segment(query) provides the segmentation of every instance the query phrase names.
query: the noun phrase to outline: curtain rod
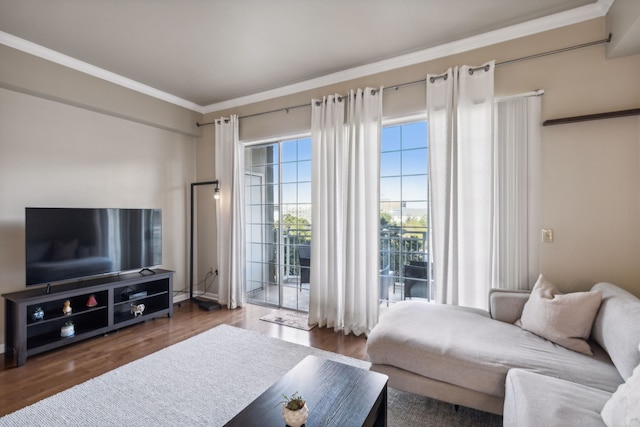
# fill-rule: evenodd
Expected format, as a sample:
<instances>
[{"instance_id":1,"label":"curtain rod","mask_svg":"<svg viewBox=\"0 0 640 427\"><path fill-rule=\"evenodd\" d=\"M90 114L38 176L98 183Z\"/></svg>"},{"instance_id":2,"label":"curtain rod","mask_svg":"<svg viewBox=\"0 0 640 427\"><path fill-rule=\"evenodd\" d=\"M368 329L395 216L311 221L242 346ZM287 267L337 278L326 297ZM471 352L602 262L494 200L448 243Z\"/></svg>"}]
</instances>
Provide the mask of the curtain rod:
<instances>
[{"instance_id":1,"label":"curtain rod","mask_svg":"<svg viewBox=\"0 0 640 427\"><path fill-rule=\"evenodd\" d=\"M522 57L496 63L495 66L508 65L514 63L538 58L574 50L611 42L612 36L610 32L607 38L581 44L558 49L550 51ZM287 114L290 110L305 107L309 107L310 103L278 109L241 116L237 119L243 119L268 114L285 111ZM423 84L427 81L425 79L418 80L394 85L383 88L383 90L398 90L399 88L418 84ZM215 121L205 123L196 123L197 127L210 125L215 123ZM432 82L436 79L443 78L447 75L443 73L443 75L431 77ZM480 67L473 69L474 71L482 69L484 67Z\"/></svg>"}]
</instances>

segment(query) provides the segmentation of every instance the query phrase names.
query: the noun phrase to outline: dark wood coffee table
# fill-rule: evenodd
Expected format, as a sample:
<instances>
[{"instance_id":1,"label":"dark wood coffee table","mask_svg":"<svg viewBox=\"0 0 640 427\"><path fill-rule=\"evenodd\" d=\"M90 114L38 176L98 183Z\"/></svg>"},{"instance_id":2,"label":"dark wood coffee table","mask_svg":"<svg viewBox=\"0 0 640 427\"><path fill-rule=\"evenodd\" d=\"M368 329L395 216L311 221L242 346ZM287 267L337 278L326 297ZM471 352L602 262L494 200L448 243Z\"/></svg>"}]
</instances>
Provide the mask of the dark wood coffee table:
<instances>
[{"instance_id":1,"label":"dark wood coffee table","mask_svg":"<svg viewBox=\"0 0 640 427\"><path fill-rule=\"evenodd\" d=\"M312 356L308 356L298 364L226 424L226 426L257 426L268 427L273 426L284 427L285 423L282 417L282 408L283 394L290 395L297 391L304 397L309 408L309 416L305 427L326 426L346 427L351 426L386 426L387 410L387 376L379 373Z\"/></svg>"}]
</instances>

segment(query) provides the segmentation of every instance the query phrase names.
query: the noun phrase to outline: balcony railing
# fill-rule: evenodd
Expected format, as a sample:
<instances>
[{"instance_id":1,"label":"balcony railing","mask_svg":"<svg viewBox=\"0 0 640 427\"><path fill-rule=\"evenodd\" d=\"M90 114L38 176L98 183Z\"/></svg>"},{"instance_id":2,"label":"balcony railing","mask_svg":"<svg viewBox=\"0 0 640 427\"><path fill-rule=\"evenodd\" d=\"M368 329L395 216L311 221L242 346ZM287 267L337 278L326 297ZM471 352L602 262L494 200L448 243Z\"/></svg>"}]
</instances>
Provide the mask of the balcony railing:
<instances>
[{"instance_id":1,"label":"balcony railing","mask_svg":"<svg viewBox=\"0 0 640 427\"><path fill-rule=\"evenodd\" d=\"M386 276L387 283L391 282L401 288L405 281L405 266L422 262L427 263L429 258L428 251L429 234L427 228L423 226L406 226L402 227L392 226L386 226L380 228L380 267L381 275ZM302 276L297 251L299 246L311 246L311 226L304 225L295 227L288 226L282 229L281 273L283 278L292 279ZM420 278L416 280L413 276L412 280L427 281ZM430 280L431 273L430 268L428 274Z\"/></svg>"},{"instance_id":2,"label":"balcony railing","mask_svg":"<svg viewBox=\"0 0 640 427\"><path fill-rule=\"evenodd\" d=\"M295 227L287 226L283 227L282 232L282 239L283 247L281 256L283 269L282 270L283 277L286 279L293 277L300 277L301 275L300 266L298 256L298 246L305 246L310 248L311 242L311 225L300 225Z\"/></svg>"},{"instance_id":3,"label":"balcony railing","mask_svg":"<svg viewBox=\"0 0 640 427\"><path fill-rule=\"evenodd\" d=\"M403 266L408 264L412 261L428 261L428 242L429 238L427 228L423 226L406 226L402 227L392 226L387 226L380 229L380 270L385 269L387 266L391 272L400 272Z\"/></svg>"}]
</instances>

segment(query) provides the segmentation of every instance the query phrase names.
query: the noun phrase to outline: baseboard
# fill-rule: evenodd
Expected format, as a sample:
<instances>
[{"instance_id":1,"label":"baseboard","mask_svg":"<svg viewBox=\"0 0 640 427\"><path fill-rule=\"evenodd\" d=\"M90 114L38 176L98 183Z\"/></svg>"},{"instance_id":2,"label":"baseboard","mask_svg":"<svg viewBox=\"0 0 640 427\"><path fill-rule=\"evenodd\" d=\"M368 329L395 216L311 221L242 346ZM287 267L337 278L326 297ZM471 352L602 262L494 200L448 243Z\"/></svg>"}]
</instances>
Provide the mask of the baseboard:
<instances>
[{"instance_id":1,"label":"baseboard","mask_svg":"<svg viewBox=\"0 0 640 427\"><path fill-rule=\"evenodd\" d=\"M196 302L201 309L209 311L213 311L221 309L222 307L217 301L217 297L213 294L205 293L205 294L194 296L194 302Z\"/></svg>"},{"instance_id":2,"label":"baseboard","mask_svg":"<svg viewBox=\"0 0 640 427\"><path fill-rule=\"evenodd\" d=\"M181 302L189 300L189 295L185 293L181 293L173 298L173 304L181 303Z\"/></svg>"},{"instance_id":3,"label":"baseboard","mask_svg":"<svg viewBox=\"0 0 640 427\"><path fill-rule=\"evenodd\" d=\"M207 304L208 302L214 303L218 301L218 294L207 293L203 294L198 294L196 297L197 299L206 300ZM179 304L185 301L189 301L189 294L184 293L180 293L179 295L173 297L173 304ZM219 309L219 306L215 307ZM206 308L209 309L211 308Z\"/></svg>"},{"instance_id":4,"label":"baseboard","mask_svg":"<svg viewBox=\"0 0 640 427\"><path fill-rule=\"evenodd\" d=\"M189 295L186 293L182 293L173 297L173 304L177 304L182 302L187 301L190 299ZM216 294L210 293L207 293L203 294L199 294L196 296L216 301L218 300L218 295Z\"/></svg>"},{"instance_id":5,"label":"baseboard","mask_svg":"<svg viewBox=\"0 0 640 427\"><path fill-rule=\"evenodd\" d=\"M209 299L211 299L217 301L218 299L218 295L216 294L210 293L206 293L202 295L199 296Z\"/></svg>"}]
</instances>

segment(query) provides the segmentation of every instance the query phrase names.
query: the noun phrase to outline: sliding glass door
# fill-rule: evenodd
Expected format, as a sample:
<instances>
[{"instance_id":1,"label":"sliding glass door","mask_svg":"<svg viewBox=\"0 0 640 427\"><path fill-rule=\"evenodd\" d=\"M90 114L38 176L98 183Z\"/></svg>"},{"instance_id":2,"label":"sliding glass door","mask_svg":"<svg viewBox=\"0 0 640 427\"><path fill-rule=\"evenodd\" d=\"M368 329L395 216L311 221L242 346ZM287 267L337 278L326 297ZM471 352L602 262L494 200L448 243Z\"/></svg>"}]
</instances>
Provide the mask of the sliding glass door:
<instances>
[{"instance_id":1,"label":"sliding glass door","mask_svg":"<svg viewBox=\"0 0 640 427\"><path fill-rule=\"evenodd\" d=\"M246 245L246 300L251 303L308 311L312 229L311 216L311 138L298 138L245 147ZM432 299L434 295L429 247L429 213L427 123L422 121L385 125L382 132L380 170L380 298L388 302L410 298Z\"/></svg>"},{"instance_id":2,"label":"sliding glass door","mask_svg":"<svg viewBox=\"0 0 640 427\"><path fill-rule=\"evenodd\" d=\"M251 146L245 149L246 244L246 298L248 302L269 305L308 312L311 229L311 142L309 138L301 138Z\"/></svg>"}]
</instances>

